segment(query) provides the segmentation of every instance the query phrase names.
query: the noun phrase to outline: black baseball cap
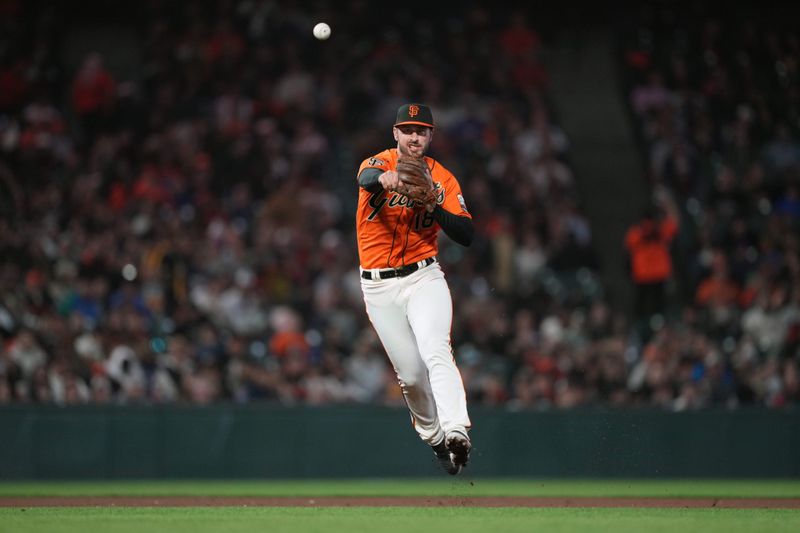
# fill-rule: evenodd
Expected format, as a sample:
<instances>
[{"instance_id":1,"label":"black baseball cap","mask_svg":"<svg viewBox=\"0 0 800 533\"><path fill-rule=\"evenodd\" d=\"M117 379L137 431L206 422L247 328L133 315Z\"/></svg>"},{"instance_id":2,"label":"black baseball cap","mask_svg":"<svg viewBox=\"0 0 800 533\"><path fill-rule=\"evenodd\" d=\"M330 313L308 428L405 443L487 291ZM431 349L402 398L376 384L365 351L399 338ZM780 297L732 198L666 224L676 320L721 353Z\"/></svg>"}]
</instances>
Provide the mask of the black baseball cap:
<instances>
[{"instance_id":1,"label":"black baseball cap","mask_svg":"<svg viewBox=\"0 0 800 533\"><path fill-rule=\"evenodd\" d=\"M433 128L434 126L433 118L431 110L428 106L421 104L411 103L400 106L397 112L397 116L394 126L397 126L407 124L419 125Z\"/></svg>"}]
</instances>

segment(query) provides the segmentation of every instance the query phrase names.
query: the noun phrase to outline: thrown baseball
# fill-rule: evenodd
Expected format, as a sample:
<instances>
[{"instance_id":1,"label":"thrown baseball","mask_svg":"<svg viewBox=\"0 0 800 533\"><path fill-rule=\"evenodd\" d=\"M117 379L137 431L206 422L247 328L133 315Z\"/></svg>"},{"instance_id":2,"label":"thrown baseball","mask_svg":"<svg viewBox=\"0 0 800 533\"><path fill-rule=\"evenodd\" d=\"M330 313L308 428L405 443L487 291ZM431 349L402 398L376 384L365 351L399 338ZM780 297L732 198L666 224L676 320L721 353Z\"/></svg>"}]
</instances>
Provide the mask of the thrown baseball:
<instances>
[{"instance_id":1,"label":"thrown baseball","mask_svg":"<svg viewBox=\"0 0 800 533\"><path fill-rule=\"evenodd\" d=\"M331 34L331 29L329 25L325 22L317 23L313 29L313 35L319 40L325 40L329 38Z\"/></svg>"}]
</instances>

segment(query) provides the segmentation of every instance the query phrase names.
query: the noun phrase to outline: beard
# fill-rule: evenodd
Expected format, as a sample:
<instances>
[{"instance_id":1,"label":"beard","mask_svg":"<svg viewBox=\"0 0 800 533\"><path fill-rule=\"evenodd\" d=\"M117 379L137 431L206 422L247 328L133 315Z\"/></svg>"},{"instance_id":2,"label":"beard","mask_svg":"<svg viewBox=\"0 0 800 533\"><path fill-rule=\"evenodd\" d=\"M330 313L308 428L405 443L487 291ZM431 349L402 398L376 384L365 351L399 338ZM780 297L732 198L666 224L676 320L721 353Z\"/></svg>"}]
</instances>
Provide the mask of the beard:
<instances>
[{"instance_id":1,"label":"beard","mask_svg":"<svg viewBox=\"0 0 800 533\"><path fill-rule=\"evenodd\" d=\"M405 145L407 146L400 145L399 150L402 154L414 157L423 157L427 150L427 146L423 144L418 144L416 145Z\"/></svg>"}]
</instances>

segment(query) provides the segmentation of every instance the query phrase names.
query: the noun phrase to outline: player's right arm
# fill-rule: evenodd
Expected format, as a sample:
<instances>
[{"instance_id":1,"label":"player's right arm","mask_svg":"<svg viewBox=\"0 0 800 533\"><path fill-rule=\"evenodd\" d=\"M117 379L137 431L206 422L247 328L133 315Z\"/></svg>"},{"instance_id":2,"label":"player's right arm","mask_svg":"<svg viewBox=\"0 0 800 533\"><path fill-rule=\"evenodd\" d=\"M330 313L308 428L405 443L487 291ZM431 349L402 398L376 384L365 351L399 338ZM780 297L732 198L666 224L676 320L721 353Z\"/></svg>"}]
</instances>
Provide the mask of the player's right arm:
<instances>
[{"instance_id":1,"label":"player's right arm","mask_svg":"<svg viewBox=\"0 0 800 533\"><path fill-rule=\"evenodd\" d=\"M399 177L395 171L390 169L386 153L385 152L362 162L358 176L358 180L359 186L371 193L376 193L382 190L395 191L399 183Z\"/></svg>"},{"instance_id":2,"label":"player's right arm","mask_svg":"<svg viewBox=\"0 0 800 533\"><path fill-rule=\"evenodd\" d=\"M376 193L382 190L395 191L399 183L399 177L396 171L385 171L375 168L367 168L359 174L358 181L360 186L371 193Z\"/></svg>"},{"instance_id":3,"label":"player's right arm","mask_svg":"<svg viewBox=\"0 0 800 533\"><path fill-rule=\"evenodd\" d=\"M358 179L359 186L371 193L376 193L381 191L383 185L378 181L383 171L377 168L366 168L359 174Z\"/></svg>"}]
</instances>

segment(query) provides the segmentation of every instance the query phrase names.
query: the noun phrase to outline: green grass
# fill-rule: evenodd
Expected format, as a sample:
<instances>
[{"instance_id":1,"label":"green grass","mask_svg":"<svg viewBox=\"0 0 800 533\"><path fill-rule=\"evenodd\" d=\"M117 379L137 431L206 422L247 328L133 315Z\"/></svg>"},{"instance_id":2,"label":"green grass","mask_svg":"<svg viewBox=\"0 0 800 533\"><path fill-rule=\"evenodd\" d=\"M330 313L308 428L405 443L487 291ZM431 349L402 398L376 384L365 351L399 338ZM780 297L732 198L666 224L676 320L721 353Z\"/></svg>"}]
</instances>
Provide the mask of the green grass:
<instances>
[{"instance_id":1,"label":"green grass","mask_svg":"<svg viewBox=\"0 0 800 533\"><path fill-rule=\"evenodd\" d=\"M467 533L488 531L513 532L662 532L733 533L759 531L779 532L800 531L800 511L779 509L723 509L701 508L656 509L604 508L467 508L437 507L353 508L257 507L238 507L134 508L108 507L59 508L0 508L0 533L126 533L159 532L184 533L240 532L343 533L408 533L415 530ZM718 497L800 497L800 480L664 481L602 480L446 479L418 480L262 481L66 482L0 482L0 496L94 495L161 496L173 495L202 496L574 496Z\"/></svg>"},{"instance_id":2,"label":"green grass","mask_svg":"<svg viewBox=\"0 0 800 533\"><path fill-rule=\"evenodd\" d=\"M0 482L0 496L91 495L162 496L174 495L195 496L395 496L518 496L693 497L800 497L800 480L660 480L656 481L624 480L470 479L466 477L431 479L305 481L301 480L255 481L204 481L62 482Z\"/></svg>"},{"instance_id":3,"label":"green grass","mask_svg":"<svg viewBox=\"0 0 800 533\"><path fill-rule=\"evenodd\" d=\"M162 508L155 509L137 508L32 508L25 511L18 509L0 509L0 532L29 533L132 533L169 531L173 533L240 532L350 533L358 532L405 533L412 531L454 531L460 533L495 531L507 533L539 531L572 533L578 531L607 532L650 532L701 531L705 533L730 533L759 531L780 532L795 532L800 528L800 512L783 510L661 509L528 509L426 508Z\"/></svg>"}]
</instances>

